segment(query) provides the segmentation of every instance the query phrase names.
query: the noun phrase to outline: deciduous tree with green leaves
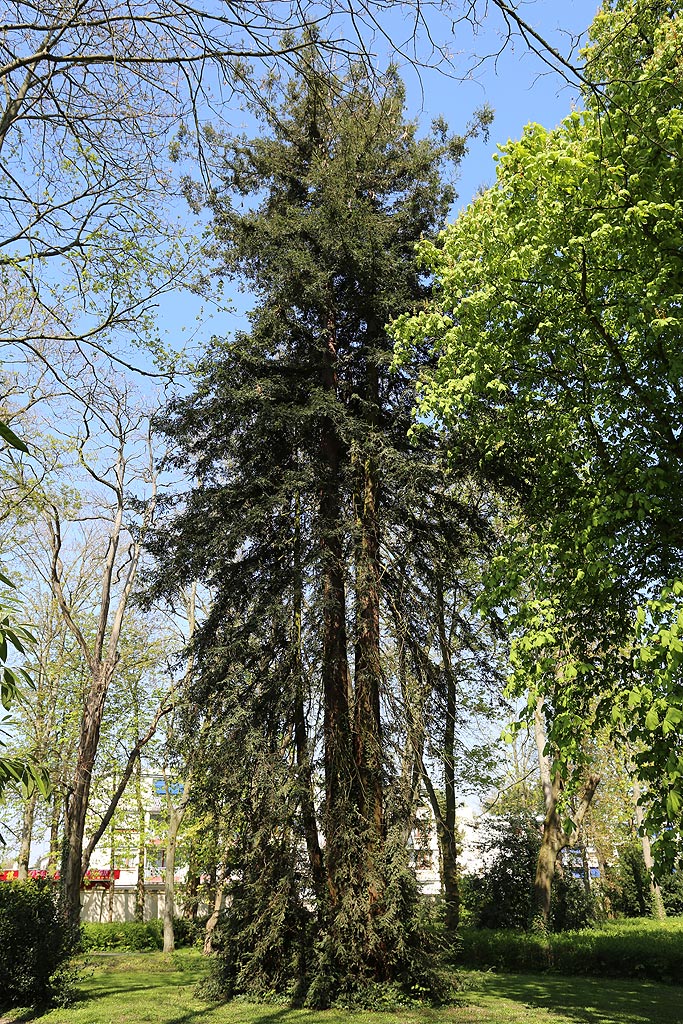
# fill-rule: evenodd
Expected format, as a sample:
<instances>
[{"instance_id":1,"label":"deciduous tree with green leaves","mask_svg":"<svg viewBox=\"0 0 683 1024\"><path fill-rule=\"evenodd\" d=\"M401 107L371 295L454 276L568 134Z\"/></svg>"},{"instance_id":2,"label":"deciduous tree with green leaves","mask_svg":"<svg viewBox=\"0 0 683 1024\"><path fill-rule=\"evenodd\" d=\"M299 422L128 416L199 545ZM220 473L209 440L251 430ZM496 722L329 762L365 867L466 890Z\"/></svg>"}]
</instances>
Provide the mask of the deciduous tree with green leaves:
<instances>
[{"instance_id":1,"label":"deciduous tree with green leaves","mask_svg":"<svg viewBox=\"0 0 683 1024\"><path fill-rule=\"evenodd\" d=\"M436 359L420 380L422 417L438 417L450 452L472 451L483 475L510 497L506 539L489 579L488 604L508 611L516 637L513 647L513 686L530 694L531 712L540 692L547 696L549 740L564 765L580 760L581 738L592 719L625 729L637 750L636 766L660 858L675 851L683 807L683 676L683 583L680 564L683 551L683 361L681 355L683 292L681 161L683 154L680 5L621 0L596 16L586 57L585 109L575 111L553 132L533 124L499 152L496 184L479 196L437 242L421 245L422 266L436 276L436 296L419 315L398 320L393 327L399 363L415 344L431 343Z\"/></svg>"}]
</instances>

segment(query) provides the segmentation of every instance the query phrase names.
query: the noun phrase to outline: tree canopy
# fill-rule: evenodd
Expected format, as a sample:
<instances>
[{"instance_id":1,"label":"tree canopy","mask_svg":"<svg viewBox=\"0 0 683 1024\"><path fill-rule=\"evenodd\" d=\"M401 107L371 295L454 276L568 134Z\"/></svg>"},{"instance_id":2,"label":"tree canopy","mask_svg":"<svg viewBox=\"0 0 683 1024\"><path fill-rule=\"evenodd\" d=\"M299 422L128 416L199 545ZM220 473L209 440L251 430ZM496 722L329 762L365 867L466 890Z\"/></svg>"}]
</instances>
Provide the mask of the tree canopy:
<instances>
[{"instance_id":1,"label":"tree canopy","mask_svg":"<svg viewBox=\"0 0 683 1024\"><path fill-rule=\"evenodd\" d=\"M683 757L678 736L683 715L680 564L682 548L683 361L681 355L683 268L680 243L683 213L679 170L683 144L679 5L651 5L635 0L598 13L585 57L587 81L584 104L552 132L531 124L520 140L500 148L496 184L477 197L437 242L421 245L422 266L436 277L437 294L418 315L399 319L394 326L399 363L415 344L431 343L438 362L421 376L421 418L438 416L450 451L473 450L486 479L502 488L511 501L506 543L492 569L487 604L514 612L513 672L519 692L532 683L552 696L551 736L567 758L578 756L579 736L595 715L627 733L639 746L638 771L646 782L650 827L661 833L659 845L673 851L683 800Z\"/></svg>"}]
</instances>

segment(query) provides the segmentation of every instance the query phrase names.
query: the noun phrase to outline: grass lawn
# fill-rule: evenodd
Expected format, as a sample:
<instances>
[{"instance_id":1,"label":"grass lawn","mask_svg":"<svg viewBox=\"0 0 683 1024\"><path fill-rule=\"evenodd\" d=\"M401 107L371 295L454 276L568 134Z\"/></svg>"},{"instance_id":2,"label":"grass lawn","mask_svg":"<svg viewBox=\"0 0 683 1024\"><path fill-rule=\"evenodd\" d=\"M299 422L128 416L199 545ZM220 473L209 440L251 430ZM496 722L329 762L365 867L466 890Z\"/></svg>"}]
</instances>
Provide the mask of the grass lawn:
<instances>
[{"instance_id":1,"label":"grass lawn","mask_svg":"<svg viewBox=\"0 0 683 1024\"><path fill-rule=\"evenodd\" d=\"M293 1009L275 1004L256 1005L238 1001L218 1006L199 1001L192 992L207 968L199 952L183 950L167 957L159 953L115 954L91 957L80 987L82 998L72 1007L37 1016L16 1010L0 1017L0 1023L39 1021L43 1024L343 1024L351 1015L357 1024L651 1024L683 1024L683 989L644 982L570 978L549 976L474 974L466 975L470 988L461 994L461 1005L437 1010L426 1009L356 1014L335 1010L325 1012Z\"/></svg>"}]
</instances>

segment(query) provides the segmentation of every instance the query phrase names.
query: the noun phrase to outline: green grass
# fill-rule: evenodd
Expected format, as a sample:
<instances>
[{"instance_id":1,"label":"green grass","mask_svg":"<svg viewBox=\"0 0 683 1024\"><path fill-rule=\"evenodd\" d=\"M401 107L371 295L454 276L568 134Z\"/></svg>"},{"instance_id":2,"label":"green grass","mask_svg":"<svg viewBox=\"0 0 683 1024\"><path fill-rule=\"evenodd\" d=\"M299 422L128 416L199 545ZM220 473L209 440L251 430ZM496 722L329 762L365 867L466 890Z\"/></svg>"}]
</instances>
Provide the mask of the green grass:
<instances>
[{"instance_id":1,"label":"green grass","mask_svg":"<svg viewBox=\"0 0 683 1024\"><path fill-rule=\"evenodd\" d=\"M73 1007L38 1015L17 1011L0 1017L0 1023L37 1021L43 1024L347 1024L351 1015L355 1024L683 1024L683 1002L680 989L647 982L520 975L466 974L469 989L461 994L461 1005L440 1009L401 1010L396 1013L357 1013L301 1010L273 1004L251 1004L239 1001L217 1006L196 999L193 988L206 972L206 963L196 950L183 950L168 958L160 953L106 954L91 958L81 985L81 999Z\"/></svg>"}]
</instances>

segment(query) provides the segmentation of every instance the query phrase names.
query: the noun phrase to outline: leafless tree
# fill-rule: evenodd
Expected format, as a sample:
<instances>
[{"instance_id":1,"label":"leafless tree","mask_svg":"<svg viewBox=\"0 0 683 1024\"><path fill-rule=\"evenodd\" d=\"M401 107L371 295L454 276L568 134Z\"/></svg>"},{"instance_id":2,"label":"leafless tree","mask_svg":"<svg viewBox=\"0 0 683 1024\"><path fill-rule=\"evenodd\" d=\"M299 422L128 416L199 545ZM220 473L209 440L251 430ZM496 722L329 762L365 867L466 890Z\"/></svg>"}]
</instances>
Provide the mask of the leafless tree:
<instances>
[{"instance_id":1,"label":"leafless tree","mask_svg":"<svg viewBox=\"0 0 683 1024\"><path fill-rule=\"evenodd\" d=\"M77 384L79 403L63 403L59 411L72 418L59 445L44 444L42 456L36 446L33 457L22 467L22 481L27 493L31 493L36 516L35 538L30 547L36 571L41 573L53 596L58 612L78 651L86 673L72 776L65 780L64 838L61 879L67 910L73 922L78 923L85 824L106 699L119 662L121 640L139 567L146 532L154 517L157 486L146 411L138 409L128 391L118 385L115 378L86 363ZM61 458L53 464L53 449L61 450ZM73 558L75 543L82 558ZM87 593L85 601L83 576L87 576Z\"/></svg>"}]
</instances>

